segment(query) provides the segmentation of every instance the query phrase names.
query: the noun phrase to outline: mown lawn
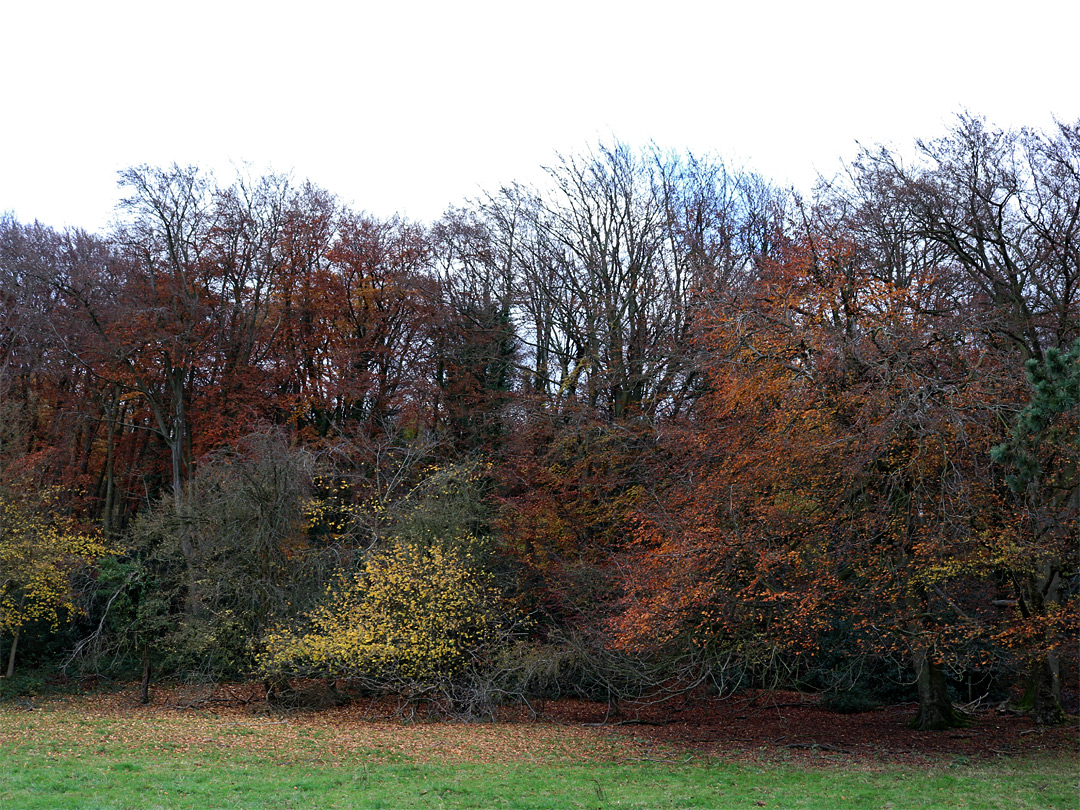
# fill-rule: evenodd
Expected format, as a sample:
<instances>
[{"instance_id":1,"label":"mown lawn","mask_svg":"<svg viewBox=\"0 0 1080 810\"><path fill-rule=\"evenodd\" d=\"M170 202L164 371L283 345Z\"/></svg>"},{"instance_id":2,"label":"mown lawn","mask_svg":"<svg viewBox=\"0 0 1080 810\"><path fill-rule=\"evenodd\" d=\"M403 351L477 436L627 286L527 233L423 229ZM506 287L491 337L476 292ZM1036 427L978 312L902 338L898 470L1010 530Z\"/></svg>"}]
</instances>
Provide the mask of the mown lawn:
<instances>
[{"instance_id":1,"label":"mown lawn","mask_svg":"<svg viewBox=\"0 0 1080 810\"><path fill-rule=\"evenodd\" d=\"M373 723L340 729L314 718L266 718L198 712L95 712L83 702L49 704L30 712L0 706L0 807L4 810L120 810L300 808L758 808L999 808L1006 810L1080 808L1080 776L1075 756L1062 754L969 761L955 756L902 765L859 758L749 757L728 761L650 746L609 732L552 725L481 725Z\"/></svg>"}]
</instances>

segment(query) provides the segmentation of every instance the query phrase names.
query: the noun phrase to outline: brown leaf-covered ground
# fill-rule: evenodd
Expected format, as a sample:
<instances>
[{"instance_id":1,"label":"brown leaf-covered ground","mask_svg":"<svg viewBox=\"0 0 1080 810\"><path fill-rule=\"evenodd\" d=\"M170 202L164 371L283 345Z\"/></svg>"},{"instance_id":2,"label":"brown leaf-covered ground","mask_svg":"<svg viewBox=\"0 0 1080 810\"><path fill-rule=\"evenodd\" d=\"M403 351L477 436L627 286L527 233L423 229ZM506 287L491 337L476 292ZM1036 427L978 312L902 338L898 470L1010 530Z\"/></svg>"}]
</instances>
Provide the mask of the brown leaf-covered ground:
<instances>
[{"instance_id":1,"label":"brown leaf-covered ground","mask_svg":"<svg viewBox=\"0 0 1080 810\"><path fill-rule=\"evenodd\" d=\"M625 712L625 718L607 717L608 728L614 726L620 733L690 752L729 758L748 756L789 756L800 753L799 759L858 759L899 762L938 758L942 756L978 758L1049 753L1080 753L1080 735L1076 724L1053 728L1037 726L1027 717L990 707L971 713L969 727L943 731L916 731L907 726L916 709L915 704L898 705L855 714L840 714L820 707L816 696L784 691L754 692L682 707ZM551 708L551 714L564 722L603 722L605 706L563 703Z\"/></svg>"},{"instance_id":2,"label":"brown leaf-covered ground","mask_svg":"<svg viewBox=\"0 0 1080 810\"><path fill-rule=\"evenodd\" d=\"M59 733L75 752L107 739L116 743L129 739L170 751L213 750L223 753L280 756L283 761L330 762L362 756L383 759L401 756L417 761L538 762L604 761L688 761L701 757L874 765L939 761L943 759L1013 757L1048 753L1080 757L1080 737L1076 724L1051 728L1038 727L1025 717L988 707L973 714L970 728L922 733L906 727L915 707L909 704L846 716L820 708L815 696L783 691L748 693L729 698L662 707L627 707L612 715L606 705L574 700L549 701L529 711L522 707L511 709L497 723L403 722L393 701L358 701L328 709L280 711L267 706L257 687L230 686L212 692L180 689L156 690L151 705L142 707L135 699L135 687L124 692L61 697L31 702L7 701L0 705L0 741L28 741L47 732Z\"/></svg>"}]
</instances>

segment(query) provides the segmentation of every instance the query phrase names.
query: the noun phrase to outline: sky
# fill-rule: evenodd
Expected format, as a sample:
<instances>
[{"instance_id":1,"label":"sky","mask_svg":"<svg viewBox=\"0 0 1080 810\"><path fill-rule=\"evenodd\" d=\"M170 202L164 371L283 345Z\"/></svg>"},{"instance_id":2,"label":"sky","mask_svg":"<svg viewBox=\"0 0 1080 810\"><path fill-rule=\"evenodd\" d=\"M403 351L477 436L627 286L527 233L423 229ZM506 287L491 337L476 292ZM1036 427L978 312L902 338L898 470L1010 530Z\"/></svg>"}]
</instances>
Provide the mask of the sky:
<instances>
[{"instance_id":1,"label":"sky","mask_svg":"<svg viewBox=\"0 0 1080 810\"><path fill-rule=\"evenodd\" d=\"M904 2L668 0L550 0L534 2L472 0L292 3L186 0L182 3L106 0L11 2L4 8L0 47L4 113L0 118L0 210L57 227L107 228L118 200L117 172L133 165L198 165L227 183L239 165L310 180L359 210L431 222L446 209L511 182L537 183L558 154L580 153L612 139L713 156L807 193L818 175L834 175L862 144L910 149L915 139L941 136L964 109L1002 127L1038 126L1080 119L1075 34L1080 28L1080 5L1056 0L908 0Z\"/></svg>"}]
</instances>

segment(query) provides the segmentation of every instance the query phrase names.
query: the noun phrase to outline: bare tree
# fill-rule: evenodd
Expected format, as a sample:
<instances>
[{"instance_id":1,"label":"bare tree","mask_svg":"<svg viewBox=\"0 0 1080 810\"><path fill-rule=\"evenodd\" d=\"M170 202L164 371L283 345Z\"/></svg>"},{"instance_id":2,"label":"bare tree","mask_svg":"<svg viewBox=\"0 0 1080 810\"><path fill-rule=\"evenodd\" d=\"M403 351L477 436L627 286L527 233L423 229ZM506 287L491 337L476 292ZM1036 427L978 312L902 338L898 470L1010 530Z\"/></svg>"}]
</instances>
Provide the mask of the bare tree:
<instances>
[{"instance_id":1,"label":"bare tree","mask_svg":"<svg viewBox=\"0 0 1080 810\"><path fill-rule=\"evenodd\" d=\"M459 212L442 227L464 238L464 217L470 216L471 247L462 242L448 273L496 280L502 302L508 289L512 304L509 313L522 346L521 361L529 366L525 387L559 408L582 406L614 418L677 412L687 398L693 376L688 339L695 307L736 283L768 249L778 230L783 207L779 196L754 175L732 174L720 163L651 150L636 152L617 142L581 156L563 156L547 170L549 181L543 188L507 187L483 200L472 213Z\"/></svg>"}]
</instances>

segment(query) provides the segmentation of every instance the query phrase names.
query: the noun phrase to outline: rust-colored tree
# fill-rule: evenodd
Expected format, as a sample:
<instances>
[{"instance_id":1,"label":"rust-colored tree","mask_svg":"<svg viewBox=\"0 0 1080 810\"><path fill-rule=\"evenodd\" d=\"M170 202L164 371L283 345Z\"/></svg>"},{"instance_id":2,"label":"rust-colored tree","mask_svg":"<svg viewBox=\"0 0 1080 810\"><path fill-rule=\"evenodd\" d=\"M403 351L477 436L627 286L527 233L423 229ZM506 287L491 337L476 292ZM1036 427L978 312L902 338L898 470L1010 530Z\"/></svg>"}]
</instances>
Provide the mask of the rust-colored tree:
<instances>
[{"instance_id":1,"label":"rust-colored tree","mask_svg":"<svg viewBox=\"0 0 1080 810\"><path fill-rule=\"evenodd\" d=\"M749 298L715 310L698 335L708 385L696 418L668 434L683 450L686 468L661 509L645 517L636 535L638 547L625 563L626 608L615 624L625 645L681 640L714 646L718 652L775 664L774 651L796 657L812 649L837 616L856 616L856 631L880 652L903 652L915 672L920 697L919 728L942 727L962 721L949 704L942 666L987 627L952 591L954 585L967 594L970 581L988 570L979 540L987 525L978 518L991 495L981 486L987 437L971 419L980 393L965 384L973 360L961 345L937 346L925 314L936 291L932 276L897 285L870 274L850 241L813 232L789 245L762 273Z\"/></svg>"}]
</instances>

